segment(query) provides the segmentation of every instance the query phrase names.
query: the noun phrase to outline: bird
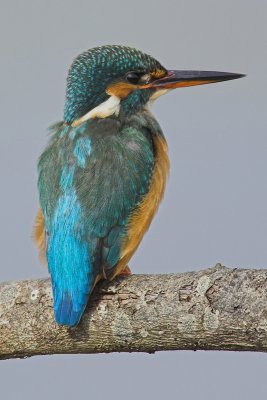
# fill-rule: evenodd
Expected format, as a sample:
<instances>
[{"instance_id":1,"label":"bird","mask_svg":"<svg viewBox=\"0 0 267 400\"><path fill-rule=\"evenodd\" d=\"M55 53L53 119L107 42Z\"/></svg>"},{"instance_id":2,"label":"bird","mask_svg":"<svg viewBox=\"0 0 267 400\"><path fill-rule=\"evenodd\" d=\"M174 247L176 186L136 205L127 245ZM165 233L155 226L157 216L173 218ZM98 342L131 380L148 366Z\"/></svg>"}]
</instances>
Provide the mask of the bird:
<instances>
[{"instance_id":1,"label":"bird","mask_svg":"<svg viewBox=\"0 0 267 400\"><path fill-rule=\"evenodd\" d=\"M71 65L68 73L63 120L51 126L51 137L38 162L38 185L40 208L37 214L34 234L41 256L47 264L52 283L55 322L60 325L74 327L79 324L93 289L100 280L113 280L116 276L132 274L128 264L149 227L163 197L169 172L168 145L159 124L151 112L150 104L162 95L176 88L213 83L241 78L243 74L207 71L168 70L153 57L134 48L120 45L104 45L87 50L78 56Z\"/></svg>"}]
</instances>

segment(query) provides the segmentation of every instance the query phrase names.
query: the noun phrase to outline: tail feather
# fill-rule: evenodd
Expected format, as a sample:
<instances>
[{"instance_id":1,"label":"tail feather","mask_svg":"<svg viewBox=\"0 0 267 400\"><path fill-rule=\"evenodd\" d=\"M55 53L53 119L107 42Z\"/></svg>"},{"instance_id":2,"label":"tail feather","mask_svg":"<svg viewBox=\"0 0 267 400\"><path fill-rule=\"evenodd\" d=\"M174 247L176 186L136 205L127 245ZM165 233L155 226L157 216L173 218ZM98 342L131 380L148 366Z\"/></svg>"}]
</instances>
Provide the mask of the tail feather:
<instances>
[{"instance_id":1,"label":"tail feather","mask_svg":"<svg viewBox=\"0 0 267 400\"><path fill-rule=\"evenodd\" d=\"M47 255L49 271L52 277L54 301L54 312L56 321L60 324L70 326L78 324L86 306L90 294L93 288L96 277L96 273L91 255L90 246L86 229L86 224L83 211L77 196L76 190L74 185L75 165L71 165L67 164L63 169L60 178L60 186L62 190L62 194L59 198L51 219L45 224L48 232Z\"/></svg>"},{"instance_id":2,"label":"tail feather","mask_svg":"<svg viewBox=\"0 0 267 400\"><path fill-rule=\"evenodd\" d=\"M73 326L78 324L87 304L89 296L93 288L95 280L95 274L91 262L89 254L88 243L75 238L71 233L62 235L61 231L59 230L51 236L48 245L48 264L52 279L54 302L54 312L56 321L62 325Z\"/></svg>"},{"instance_id":3,"label":"tail feather","mask_svg":"<svg viewBox=\"0 0 267 400\"><path fill-rule=\"evenodd\" d=\"M88 300L89 295L85 296L83 303L78 306L80 307L76 307L69 293L68 292L57 294L56 290L54 290L55 296L58 298L54 305L54 311L56 322L61 325L74 326L78 324L82 316Z\"/></svg>"}]
</instances>

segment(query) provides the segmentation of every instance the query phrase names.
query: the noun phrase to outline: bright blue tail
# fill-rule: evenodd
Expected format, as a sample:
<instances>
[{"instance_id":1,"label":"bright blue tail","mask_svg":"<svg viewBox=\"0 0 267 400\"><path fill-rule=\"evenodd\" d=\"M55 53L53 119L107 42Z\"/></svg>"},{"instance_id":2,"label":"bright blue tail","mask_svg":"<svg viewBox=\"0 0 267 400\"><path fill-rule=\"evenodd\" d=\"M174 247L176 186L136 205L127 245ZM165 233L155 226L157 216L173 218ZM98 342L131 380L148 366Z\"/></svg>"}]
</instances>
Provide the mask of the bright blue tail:
<instances>
[{"instance_id":1,"label":"bright blue tail","mask_svg":"<svg viewBox=\"0 0 267 400\"><path fill-rule=\"evenodd\" d=\"M87 303L89 295L88 294L84 296L84 302L83 300L77 308L74 303L69 293L65 291L65 293L60 291L55 288L54 291L54 297L55 301L54 308L54 313L56 322L61 325L74 326L78 324L81 318Z\"/></svg>"},{"instance_id":2,"label":"bright blue tail","mask_svg":"<svg viewBox=\"0 0 267 400\"><path fill-rule=\"evenodd\" d=\"M78 324L83 313L94 284L94 277L90 263L89 252L89 246L87 242L82 242L71 234L65 234L63 240L59 229L49 241L48 254L48 259L49 269L52 277L52 281L54 301L54 312L57 323L62 325L73 326Z\"/></svg>"},{"instance_id":3,"label":"bright blue tail","mask_svg":"<svg viewBox=\"0 0 267 400\"><path fill-rule=\"evenodd\" d=\"M52 220L47 222L49 232L48 237L47 256L49 269L52 279L55 318L58 323L63 325L72 326L78 324L86 306L90 294L94 285L95 279L95 275L89 253L89 244L86 236L84 217L76 193L73 183L74 174L75 170L74 166L66 166L63 170L60 180L60 184L62 189L62 194L59 198Z\"/></svg>"},{"instance_id":4,"label":"bright blue tail","mask_svg":"<svg viewBox=\"0 0 267 400\"><path fill-rule=\"evenodd\" d=\"M69 225L62 223L62 226L58 224L57 229L49 236L47 254L50 275L51 273L54 301L54 312L56 321L60 324L70 326L78 324L86 306L90 294L94 285L95 279L89 253L89 245L87 241L81 239L77 234L72 232Z\"/></svg>"},{"instance_id":5,"label":"bright blue tail","mask_svg":"<svg viewBox=\"0 0 267 400\"><path fill-rule=\"evenodd\" d=\"M60 324L70 326L78 324L86 306L88 299L93 287L95 279L90 261L89 252L89 247L88 243L77 238L71 232L67 232L59 228L49 239L48 253L47 251L49 269L51 274L54 299L54 312L56 321Z\"/></svg>"}]
</instances>

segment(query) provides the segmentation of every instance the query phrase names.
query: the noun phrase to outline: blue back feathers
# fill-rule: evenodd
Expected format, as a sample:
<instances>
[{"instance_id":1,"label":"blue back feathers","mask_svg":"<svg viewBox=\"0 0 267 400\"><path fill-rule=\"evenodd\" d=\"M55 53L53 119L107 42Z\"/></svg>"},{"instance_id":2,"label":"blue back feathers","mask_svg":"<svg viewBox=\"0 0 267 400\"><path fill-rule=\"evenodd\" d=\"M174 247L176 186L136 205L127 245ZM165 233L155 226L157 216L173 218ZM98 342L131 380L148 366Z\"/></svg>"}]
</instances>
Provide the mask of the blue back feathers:
<instances>
[{"instance_id":1,"label":"blue back feathers","mask_svg":"<svg viewBox=\"0 0 267 400\"><path fill-rule=\"evenodd\" d=\"M115 119L90 120L75 128L68 127L63 123L54 126L54 134L48 147L41 156L39 163L39 182L40 202L45 221L47 244L47 255L49 270L52 278L55 319L60 324L72 326L79 322L97 278L111 275L120 258L122 248L127 231L127 224L132 213L148 192L154 165L154 151L147 115L141 114L122 123Z\"/></svg>"},{"instance_id":2,"label":"blue back feathers","mask_svg":"<svg viewBox=\"0 0 267 400\"><path fill-rule=\"evenodd\" d=\"M58 204L55 210L50 229L48 244L47 255L49 268L52 278L54 298L55 319L60 324L68 325L72 326L78 323L86 305L94 280L90 261L88 244L84 236L84 228L82 222L82 210L77 198L76 191L73 185L73 179L75 170L75 166L64 167L61 175L60 184L62 190L62 194L58 200Z\"/></svg>"}]
</instances>

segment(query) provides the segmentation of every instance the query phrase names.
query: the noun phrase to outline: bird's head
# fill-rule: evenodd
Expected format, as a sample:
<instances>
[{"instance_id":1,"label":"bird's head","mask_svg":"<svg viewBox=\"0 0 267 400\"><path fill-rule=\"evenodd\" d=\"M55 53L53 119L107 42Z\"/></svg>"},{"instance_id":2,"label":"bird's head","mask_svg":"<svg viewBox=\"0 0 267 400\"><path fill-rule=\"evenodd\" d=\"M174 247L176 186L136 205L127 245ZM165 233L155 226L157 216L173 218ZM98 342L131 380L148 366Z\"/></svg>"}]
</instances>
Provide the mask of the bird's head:
<instances>
[{"instance_id":1,"label":"bird's head","mask_svg":"<svg viewBox=\"0 0 267 400\"><path fill-rule=\"evenodd\" d=\"M70 68L67 80L67 87L64 117L66 123L76 126L90 118L103 118L113 115L128 116L141 110L145 107L149 100L153 100L169 90L179 87L191 86L239 78L244 75L228 73L204 71L182 71L166 70L156 59L136 49L124 46L108 45L91 49L79 55L74 61Z\"/></svg>"}]
</instances>

